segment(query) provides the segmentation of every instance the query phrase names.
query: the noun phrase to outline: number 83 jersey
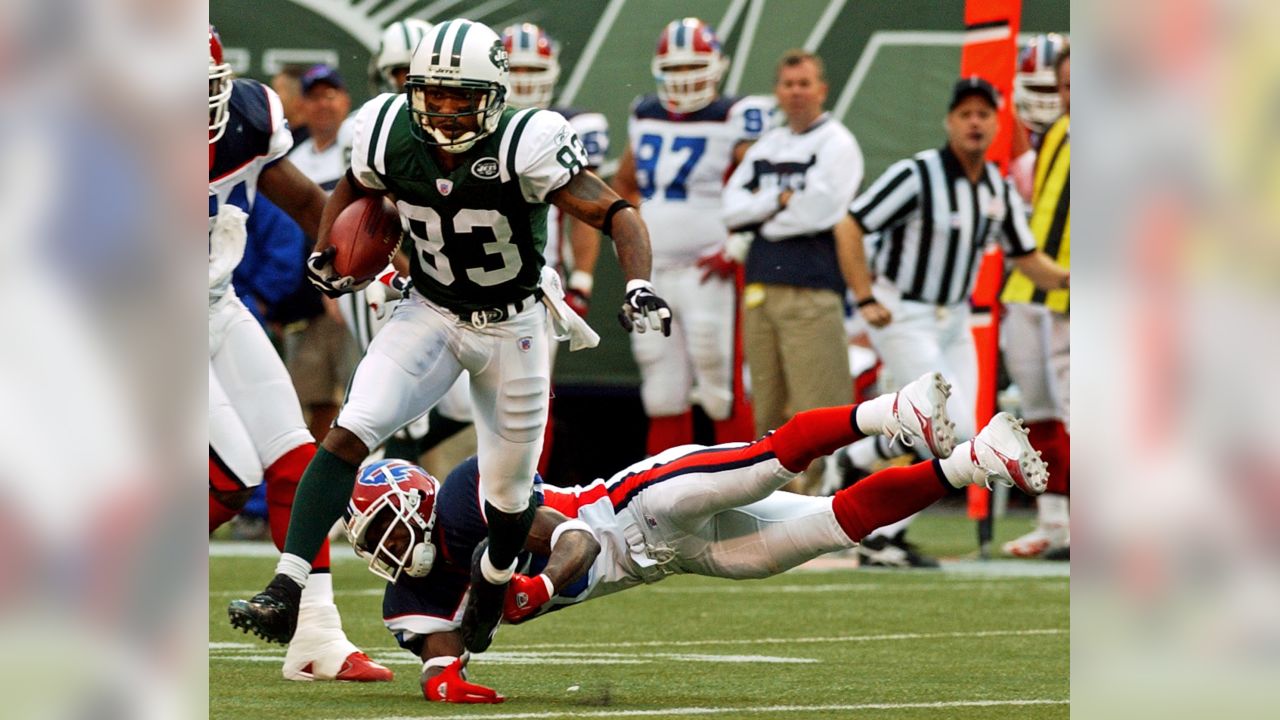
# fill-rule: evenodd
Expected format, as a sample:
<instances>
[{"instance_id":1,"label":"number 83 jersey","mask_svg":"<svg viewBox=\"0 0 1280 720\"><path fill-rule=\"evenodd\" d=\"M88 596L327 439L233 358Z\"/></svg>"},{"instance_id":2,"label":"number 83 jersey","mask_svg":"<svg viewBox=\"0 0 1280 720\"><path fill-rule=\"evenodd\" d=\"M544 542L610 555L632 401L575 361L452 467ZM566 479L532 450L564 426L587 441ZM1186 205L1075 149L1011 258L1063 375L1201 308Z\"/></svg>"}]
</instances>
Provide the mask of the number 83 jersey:
<instances>
[{"instance_id":1,"label":"number 83 jersey","mask_svg":"<svg viewBox=\"0 0 1280 720\"><path fill-rule=\"evenodd\" d=\"M655 94L637 99L632 108L628 129L635 166L636 181L643 199L641 213L650 233L654 264L658 268L688 266L699 257L720 247L728 236L720 217L721 196L724 183L733 168L733 151L739 142L756 140L769 126L773 100L765 97L719 98L701 110L687 114L670 114Z\"/></svg>"},{"instance_id":2,"label":"number 83 jersey","mask_svg":"<svg viewBox=\"0 0 1280 720\"><path fill-rule=\"evenodd\" d=\"M367 188L388 191L394 199L408 235L404 249L410 257L414 288L428 299L464 316L475 310L517 302L531 295L539 286L547 231L547 195L563 186L587 165L582 143L562 115L542 110L505 108L496 130L462 155L463 161L453 172L443 172L426 146L411 133L406 94L385 94L368 101L355 118L351 165L355 178Z\"/></svg>"}]
</instances>

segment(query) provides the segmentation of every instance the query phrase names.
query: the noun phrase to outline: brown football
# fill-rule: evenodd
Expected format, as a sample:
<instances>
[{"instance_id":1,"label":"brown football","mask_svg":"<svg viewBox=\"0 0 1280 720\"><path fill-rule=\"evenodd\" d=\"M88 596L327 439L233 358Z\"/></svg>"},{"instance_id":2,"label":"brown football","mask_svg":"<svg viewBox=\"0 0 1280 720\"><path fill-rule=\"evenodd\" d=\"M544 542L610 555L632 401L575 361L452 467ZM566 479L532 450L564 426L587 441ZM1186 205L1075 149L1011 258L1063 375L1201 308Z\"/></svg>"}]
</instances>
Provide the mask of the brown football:
<instances>
[{"instance_id":1,"label":"brown football","mask_svg":"<svg viewBox=\"0 0 1280 720\"><path fill-rule=\"evenodd\" d=\"M363 196L344 208L334 222L329 234L330 245L336 250L333 260L333 268L341 275L350 276L360 281L373 277L387 266L399 245L401 234L400 218L394 204L388 198L376 196Z\"/></svg>"}]
</instances>

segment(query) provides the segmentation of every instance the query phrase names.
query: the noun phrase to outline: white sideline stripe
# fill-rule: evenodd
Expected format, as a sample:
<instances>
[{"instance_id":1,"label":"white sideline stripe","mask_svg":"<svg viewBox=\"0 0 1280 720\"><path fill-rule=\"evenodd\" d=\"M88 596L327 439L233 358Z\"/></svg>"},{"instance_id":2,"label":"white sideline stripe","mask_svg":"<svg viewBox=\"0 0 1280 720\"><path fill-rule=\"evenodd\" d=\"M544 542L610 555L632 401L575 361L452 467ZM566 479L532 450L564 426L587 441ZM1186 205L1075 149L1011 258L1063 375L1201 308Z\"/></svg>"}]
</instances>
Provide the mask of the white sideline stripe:
<instances>
[{"instance_id":1,"label":"white sideline stripe","mask_svg":"<svg viewBox=\"0 0 1280 720\"><path fill-rule=\"evenodd\" d=\"M1009 578L1002 575L986 579L960 579L938 583L889 584L864 582L843 584L745 586L737 584L724 584L711 587L653 587L646 592L675 595L696 594L722 595L727 594L800 594L811 593L879 591L897 591L912 592L920 590L935 590L979 586L999 586L999 581L1011 579L1023 580L1041 585L1060 585L1068 582L1069 578L1051 576L1043 577ZM384 593L382 588L368 588L356 590L334 590L334 595L340 597L367 597L380 596ZM234 598L251 597L260 590L247 589L230 591L211 591L208 596Z\"/></svg>"},{"instance_id":2,"label":"white sideline stripe","mask_svg":"<svg viewBox=\"0 0 1280 720\"><path fill-rule=\"evenodd\" d=\"M836 643L934 639L954 639L1007 636L1029 636L1069 634L1068 628L1044 628L1040 629L975 631L942 633L905 633L797 638L764 638L742 639L623 641L592 643L562 643L523 645L509 648L515 650L534 652L557 649L569 649L647 647L677 647L739 645Z\"/></svg>"},{"instance_id":3,"label":"white sideline stripe","mask_svg":"<svg viewBox=\"0 0 1280 720\"><path fill-rule=\"evenodd\" d=\"M809 52L816 52L818 48L846 3L847 0L831 0L804 43L803 48Z\"/></svg>"},{"instance_id":4,"label":"white sideline stripe","mask_svg":"<svg viewBox=\"0 0 1280 720\"><path fill-rule=\"evenodd\" d=\"M575 66L571 75L555 104L560 107L571 106L607 37L610 30L625 3L625 0L611 0L592 33L582 54Z\"/></svg>"},{"instance_id":5,"label":"white sideline stripe","mask_svg":"<svg viewBox=\"0 0 1280 720\"><path fill-rule=\"evenodd\" d=\"M610 710L586 711L579 709L559 711L485 714L477 713L431 716L437 720L471 720L475 718L485 718L489 720L532 720L541 718L576 717L609 718L657 716L742 714L755 713L825 713L867 710L935 709L995 707L1006 706L1065 705L1071 702L1067 699L1045 699L970 700L906 703L879 703L808 705L790 705L746 707L687 707L645 710ZM374 720L418 720L418 716L386 716Z\"/></svg>"},{"instance_id":6,"label":"white sideline stripe","mask_svg":"<svg viewBox=\"0 0 1280 720\"><path fill-rule=\"evenodd\" d=\"M209 557L266 558L279 558L279 552L271 542L259 541L216 541L209 543ZM336 551L331 554L331 562L363 561L352 552L342 552ZM349 547L345 540L341 540L341 547Z\"/></svg>"},{"instance_id":7,"label":"white sideline stripe","mask_svg":"<svg viewBox=\"0 0 1280 720\"><path fill-rule=\"evenodd\" d=\"M751 0L751 4L744 24L742 36L736 49L737 56L734 60L729 76L724 87L723 95L736 95L754 40L754 36L764 8L764 0Z\"/></svg>"},{"instance_id":8,"label":"white sideline stripe","mask_svg":"<svg viewBox=\"0 0 1280 720\"><path fill-rule=\"evenodd\" d=\"M974 42L973 35L966 32L922 31L876 31L869 39L861 54L832 111L833 116L842 122L868 73L881 47L886 46L962 46L967 42ZM1027 33L1020 33L1015 41L1022 45L1034 35ZM1007 30L996 29L1007 36Z\"/></svg>"}]
</instances>

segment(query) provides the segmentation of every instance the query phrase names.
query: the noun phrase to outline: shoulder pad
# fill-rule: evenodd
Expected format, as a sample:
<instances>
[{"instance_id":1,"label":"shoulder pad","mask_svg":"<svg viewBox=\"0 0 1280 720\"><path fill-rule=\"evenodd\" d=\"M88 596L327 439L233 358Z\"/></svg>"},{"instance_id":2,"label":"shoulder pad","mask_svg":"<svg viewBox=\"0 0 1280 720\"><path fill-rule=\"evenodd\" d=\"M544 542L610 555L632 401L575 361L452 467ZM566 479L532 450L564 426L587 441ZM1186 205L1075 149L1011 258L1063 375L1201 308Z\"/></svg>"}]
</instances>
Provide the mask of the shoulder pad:
<instances>
[{"instance_id":1,"label":"shoulder pad","mask_svg":"<svg viewBox=\"0 0 1280 720\"><path fill-rule=\"evenodd\" d=\"M271 108L267 93L272 91L260 82L251 79L234 78L229 108L234 119L237 115L248 127L263 133L271 133L273 129Z\"/></svg>"},{"instance_id":2,"label":"shoulder pad","mask_svg":"<svg viewBox=\"0 0 1280 720\"><path fill-rule=\"evenodd\" d=\"M669 118L667 111L655 93L638 98L632 109L632 115L638 119L652 119L665 120Z\"/></svg>"}]
</instances>

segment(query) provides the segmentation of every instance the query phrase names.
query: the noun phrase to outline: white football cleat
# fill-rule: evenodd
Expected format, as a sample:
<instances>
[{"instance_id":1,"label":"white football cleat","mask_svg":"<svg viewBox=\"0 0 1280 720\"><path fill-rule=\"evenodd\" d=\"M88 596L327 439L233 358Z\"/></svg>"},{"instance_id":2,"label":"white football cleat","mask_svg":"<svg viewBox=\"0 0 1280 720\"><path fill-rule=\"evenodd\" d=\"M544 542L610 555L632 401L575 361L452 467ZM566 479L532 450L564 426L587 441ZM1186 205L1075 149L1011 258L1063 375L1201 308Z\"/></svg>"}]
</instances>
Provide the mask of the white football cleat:
<instances>
[{"instance_id":1,"label":"white football cleat","mask_svg":"<svg viewBox=\"0 0 1280 720\"><path fill-rule=\"evenodd\" d=\"M917 438L923 440L936 458L948 458L954 450L956 442L955 425L947 415L947 402L951 387L939 372L930 372L905 386L895 395L892 408L892 417L885 425L883 433L891 438L899 439L904 445L912 446Z\"/></svg>"},{"instance_id":2,"label":"white football cleat","mask_svg":"<svg viewBox=\"0 0 1280 720\"><path fill-rule=\"evenodd\" d=\"M1004 411L994 416L987 425L969 444L969 452L974 472L973 483L989 486L992 480L1008 486L1016 486L1028 495L1035 496L1044 492L1047 486L1048 472L1046 464L1028 440L1028 432L1016 418Z\"/></svg>"},{"instance_id":3,"label":"white football cleat","mask_svg":"<svg viewBox=\"0 0 1280 720\"><path fill-rule=\"evenodd\" d=\"M1038 525L1034 530L1006 543L1002 547L1004 553L1012 556L1029 558L1038 557L1050 549L1069 546L1069 535L1067 527L1059 525L1055 526Z\"/></svg>"},{"instance_id":4,"label":"white football cleat","mask_svg":"<svg viewBox=\"0 0 1280 720\"><path fill-rule=\"evenodd\" d=\"M282 672L285 679L296 681L344 681L367 682L392 681L394 676L390 669L373 661L348 640L343 631L336 606L330 604L303 606L299 613L297 629L288 647Z\"/></svg>"}]
</instances>

